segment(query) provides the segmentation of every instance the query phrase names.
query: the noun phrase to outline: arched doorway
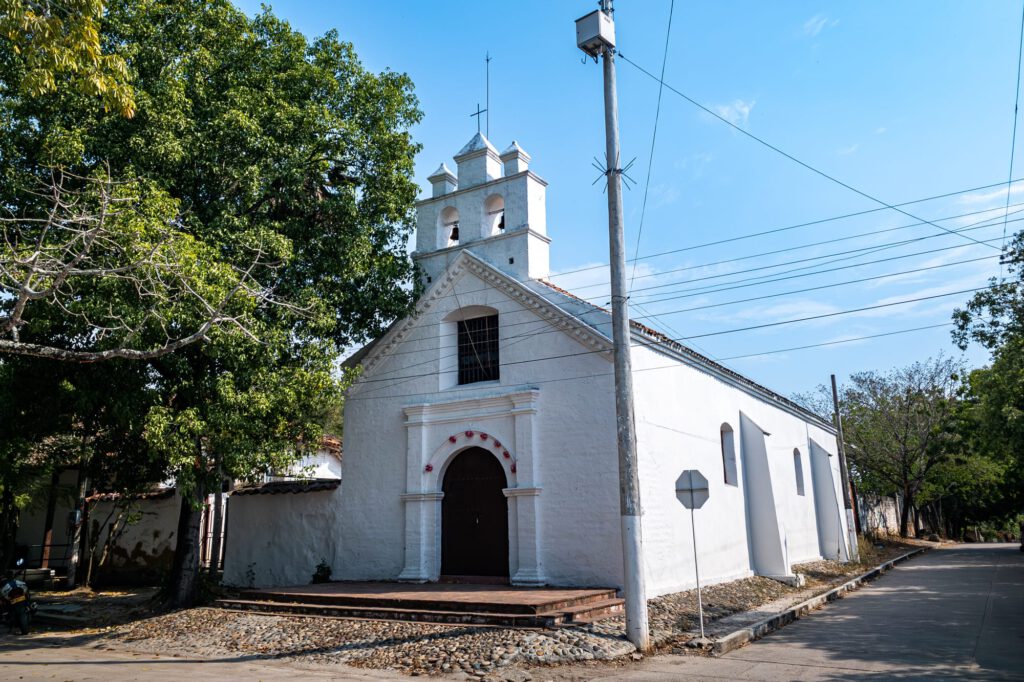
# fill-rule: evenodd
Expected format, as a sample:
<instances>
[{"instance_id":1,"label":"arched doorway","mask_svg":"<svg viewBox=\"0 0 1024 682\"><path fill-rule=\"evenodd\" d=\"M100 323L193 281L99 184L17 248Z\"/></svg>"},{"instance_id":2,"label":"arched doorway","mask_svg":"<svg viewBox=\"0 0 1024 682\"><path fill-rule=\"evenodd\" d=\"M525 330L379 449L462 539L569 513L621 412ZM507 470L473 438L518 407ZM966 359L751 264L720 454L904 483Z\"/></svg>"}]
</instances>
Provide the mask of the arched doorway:
<instances>
[{"instance_id":1,"label":"arched doorway","mask_svg":"<svg viewBox=\"0 0 1024 682\"><path fill-rule=\"evenodd\" d=\"M493 454L480 448L471 448L457 455L447 468L442 485L442 551L441 574L447 576L484 576L507 577L509 573L508 509L503 490L508 483L502 466Z\"/></svg>"}]
</instances>

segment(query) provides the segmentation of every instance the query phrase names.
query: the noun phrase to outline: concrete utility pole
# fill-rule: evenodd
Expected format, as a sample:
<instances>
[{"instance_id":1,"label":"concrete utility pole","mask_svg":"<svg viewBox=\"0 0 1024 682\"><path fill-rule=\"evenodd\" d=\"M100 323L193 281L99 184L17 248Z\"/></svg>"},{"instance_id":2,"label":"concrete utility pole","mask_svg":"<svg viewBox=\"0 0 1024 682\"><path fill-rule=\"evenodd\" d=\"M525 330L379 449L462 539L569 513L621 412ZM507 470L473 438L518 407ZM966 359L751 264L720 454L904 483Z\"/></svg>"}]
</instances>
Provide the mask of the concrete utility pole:
<instances>
[{"instance_id":1,"label":"concrete utility pole","mask_svg":"<svg viewBox=\"0 0 1024 682\"><path fill-rule=\"evenodd\" d=\"M617 439L619 463L620 506L627 638L641 651L649 651L650 643L644 569L640 500L637 461L630 348L631 338L625 277L624 215L623 210L617 103L613 15L612 0L601 0L600 10L577 20L577 41L582 50L595 57L599 54L603 61L605 122L611 282L611 290Z\"/></svg>"},{"instance_id":2,"label":"concrete utility pole","mask_svg":"<svg viewBox=\"0 0 1024 682\"><path fill-rule=\"evenodd\" d=\"M853 504L845 450L845 442L843 433L842 420L839 405L836 378L834 373L831 377L831 384L835 418L837 429L837 441L841 470L841 481L846 515L849 556L851 561L859 561L859 549L856 522L854 517Z\"/></svg>"}]
</instances>

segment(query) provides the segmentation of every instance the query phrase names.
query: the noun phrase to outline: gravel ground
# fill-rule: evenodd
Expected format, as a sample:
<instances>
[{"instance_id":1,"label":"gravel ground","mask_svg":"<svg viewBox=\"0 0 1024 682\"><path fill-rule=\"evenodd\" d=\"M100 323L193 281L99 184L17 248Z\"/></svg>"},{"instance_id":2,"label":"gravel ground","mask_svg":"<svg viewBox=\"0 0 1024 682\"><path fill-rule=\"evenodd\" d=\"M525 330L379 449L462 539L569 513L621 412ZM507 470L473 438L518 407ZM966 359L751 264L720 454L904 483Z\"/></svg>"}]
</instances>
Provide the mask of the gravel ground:
<instances>
[{"instance_id":1,"label":"gravel ground","mask_svg":"<svg viewBox=\"0 0 1024 682\"><path fill-rule=\"evenodd\" d=\"M110 630L107 636L116 642L143 646L146 650L172 653L186 651L194 655L213 657L228 654L248 654L289 659L311 664L345 664L362 667L396 669L416 674L463 671L480 676L516 663L529 665L554 664L587 660L610 660L633 652L634 648L620 636L610 636L596 629L568 628L555 631L541 631L295 616L275 616L200 608L167 614Z\"/></svg>"},{"instance_id":2,"label":"gravel ground","mask_svg":"<svg viewBox=\"0 0 1024 682\"><path fill-rule=\"evenodd\" d=\"M636 654L634 646L625 639L623 616L584 626L550 630L529 630L297 616L278 616L200 608L166 614L103 630L107 640L151 652L210 657L243 654L279 658L303 664L345 664L360 667L398 670L415 675L463 672L474 677L521 682L530 676L523 668L593 661L607 661ZM808 592L767 578L755 577L706 587L701 591L707 623L783 598ZM654 598L649 604L652 639L658 649L680 651L679 645L696 636L697 603L695 590ZM866 566L819 561L793 567L808 577L808 586L824 589L864 570ZM881 550L869 559L875 563L906 550L902 546Z\"/></svg>"}]
</instances>

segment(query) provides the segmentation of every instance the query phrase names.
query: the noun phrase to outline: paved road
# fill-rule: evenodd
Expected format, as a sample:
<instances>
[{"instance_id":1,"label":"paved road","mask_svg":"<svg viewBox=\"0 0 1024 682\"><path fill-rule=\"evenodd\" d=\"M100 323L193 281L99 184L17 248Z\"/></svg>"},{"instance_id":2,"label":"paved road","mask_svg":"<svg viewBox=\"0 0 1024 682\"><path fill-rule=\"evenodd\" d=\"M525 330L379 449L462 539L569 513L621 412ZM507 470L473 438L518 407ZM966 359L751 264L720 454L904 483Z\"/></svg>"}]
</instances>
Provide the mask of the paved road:
<instances>
[{"instance_id":1,"label":"paved road","mask_svg":"<svg viewBox=\"0 0 1024 682\"><path fill-rule=\"evenodd\" d=\"M908 562L851 595L755 643L717 659L682 656L654 656L638 664L589 666L531 670L534 680L773 680L935 679L1024 680L1024 556L1015 545L969 545L929 552ZM12 645L9 640L0 642L0 679L97 680L128 679L164 680L199 679L394 679L393 674L348 668L302 669L246 657L208 661L196 661L77 646L47 638L29 638Z\"/></svg>"},{"instance_id":2,"label":"paved road","mask_svg":"<svg viewBox=\"0 0 1024 682\"><path fill-rule=\"evenodd\" d=\"M787 680L936 679L1024 680L1024 556L1017 545L984 544L932 550L901 565L869 585L759 641L716 660L681 656L653 657L635 667L593 672L588 677L555 676L551 679L654 680Z\"/></svg>"}]
</instances>

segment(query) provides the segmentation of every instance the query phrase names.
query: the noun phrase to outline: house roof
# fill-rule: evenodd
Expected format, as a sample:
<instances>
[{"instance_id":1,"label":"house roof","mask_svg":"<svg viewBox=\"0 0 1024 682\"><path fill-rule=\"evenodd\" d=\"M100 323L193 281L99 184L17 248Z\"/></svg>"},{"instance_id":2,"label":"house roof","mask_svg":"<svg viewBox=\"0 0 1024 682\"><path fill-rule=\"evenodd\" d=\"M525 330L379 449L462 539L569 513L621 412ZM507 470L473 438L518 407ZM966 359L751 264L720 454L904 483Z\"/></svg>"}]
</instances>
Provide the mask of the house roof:
<instances>
[{"instance_id":1,"label":"house roof","mask_svg":"<svg viewBox=\"0 0 1024 682\"><path fill-rule=\"evenodd\" d=\"M231 496L260 495L293 494L335 490L340 484L340 479L312 479L308 480L295 480L273 481L258 485L241 487L232 492Z\"/></svg>"},{"instance_id":2,"label":"house roof","mask_svg":"<svg viewBox=\"0 0 1024 682\"><path fill-rule=\"evenodd\" d=\"M170 498L175 494L176 489L173 487L166 487L144 492L128 494L116 492L97 493L85 499L88 502L130 500L136 501L143 500L154 500Z\"/></svg>"}]
</instances>

